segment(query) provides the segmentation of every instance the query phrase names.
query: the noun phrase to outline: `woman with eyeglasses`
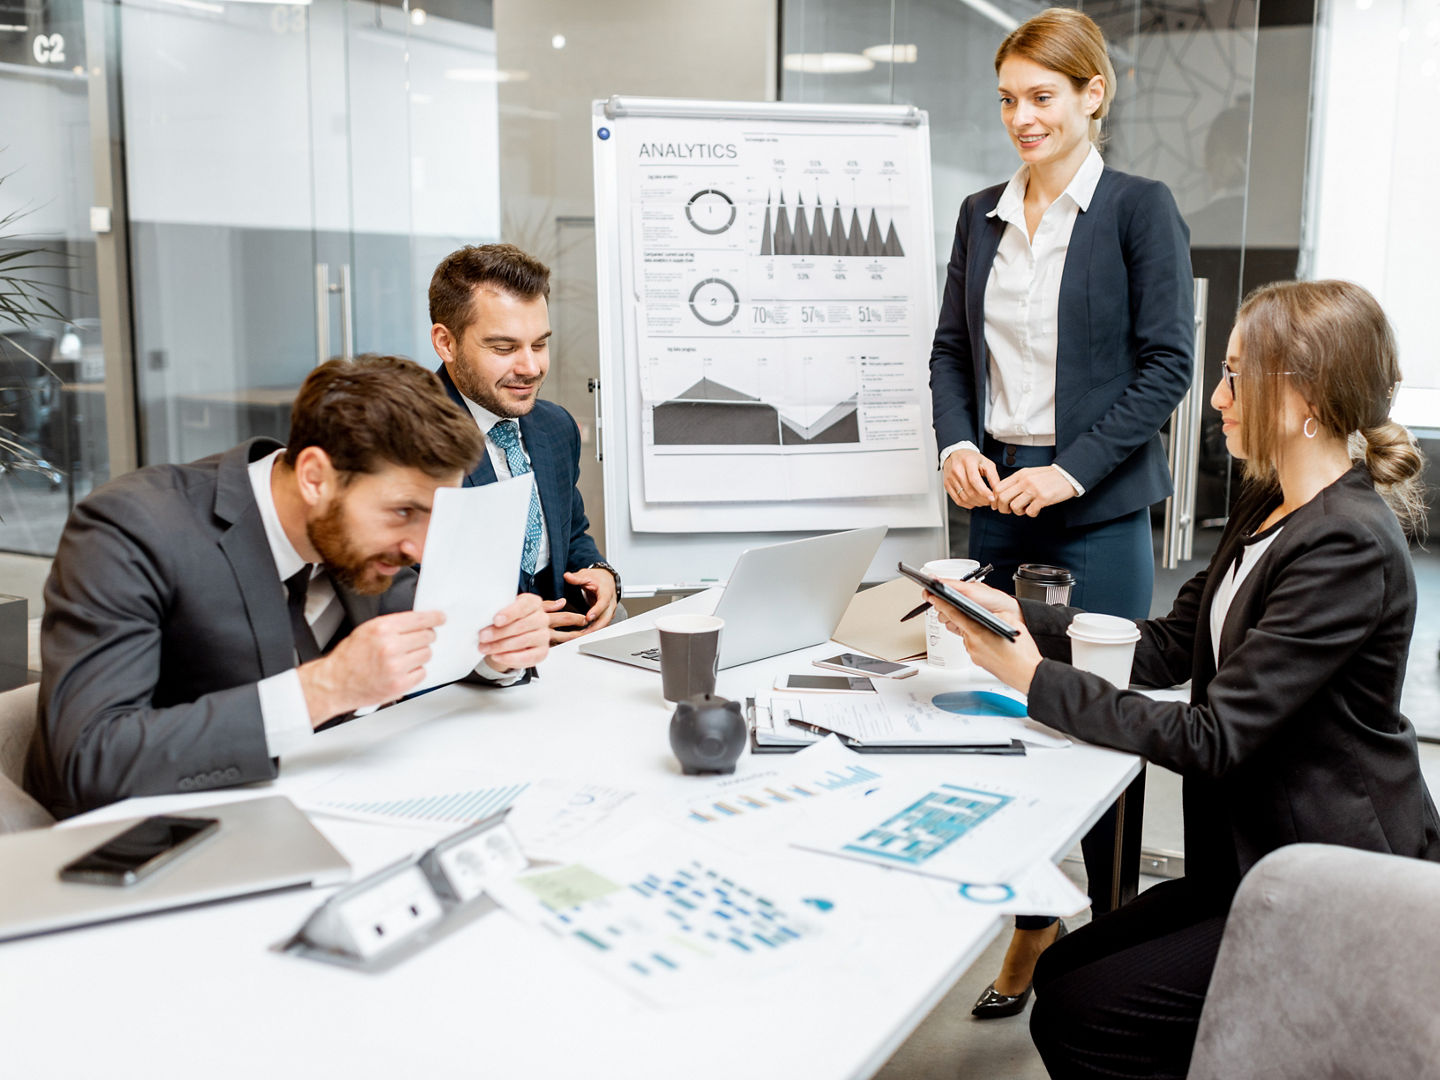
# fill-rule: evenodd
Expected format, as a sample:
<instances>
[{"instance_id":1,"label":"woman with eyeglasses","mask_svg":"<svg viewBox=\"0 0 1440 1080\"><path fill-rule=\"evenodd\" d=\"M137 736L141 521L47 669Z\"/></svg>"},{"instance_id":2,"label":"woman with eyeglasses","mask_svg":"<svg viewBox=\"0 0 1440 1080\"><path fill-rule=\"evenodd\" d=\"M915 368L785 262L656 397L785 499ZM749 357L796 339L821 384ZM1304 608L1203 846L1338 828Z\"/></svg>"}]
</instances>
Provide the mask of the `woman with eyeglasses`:
<instances>
[{"instance_id":1,"label":"woman with eyeglasses","mask_svg":"<svg viewBox=\"0 0 1440 1080\"><path fill-rule=\"evenodd\" d=\"M1022 163L1010 181L971 195L962 205L930 364L934 421L947 495L970 512L968 555L995 568L989 579L1009 593L1019 563L1063 566L1077 579L1071 602L1095 611L1136 619L1148 616L1155 577L1150 506L1171 494L1170 470L1158 432L1190 385L1193 360L1193 286L1187 229L1165 185L1108 168L1099 154L1100 124L1115 96L1116 77L1099 26L1079 11L1055 7L1028 20L1006 38L995 55L1001 118ZM979 1019L1014 1015L1026 1006L1035 959L1065 928L1051 917L1021 916L1000 972L971 1010ZM1114 810L1083 841L1094 911L1107 910L1114 857Z\"/></svg>"},{"instance_id":2,"label":"woman with eyeglasses","mask_svg":"<svg viewBox=\"0 0 1440 1080\"><path fill-rule=\"evenodd\" d=\"M974 661L1028 697L1032 717L1086 741L1138 754L1183 775L1186 875L1153 888L1054 945L1038 960L1031 1035L1053 1077L1184 1077L1230 902L1243 874L1267 853L1290 843L1317 842L1440 860L1440 824L1420 771L1413 729L1398 709L1415 615L1416 589L1404 531L1423 527L1422 457L1411 435L1387 416L1400 376L1393 333L1375 298L1354 283L1323 281L1266 285L1245 300L1228 344L1225 372L1212 394L1230 453L1244 461L1247 484L1208 568L1183 586L1168 616L1140 622L1132 679L1152 688L1191 682L1190 703L1155 701L1070 666L1066 627L1076 610L1020 601L980 585L956 586L1023 632L1015 643L998 638L932 597L946 623L964 637Z\"/></svg>"}]
</instances>

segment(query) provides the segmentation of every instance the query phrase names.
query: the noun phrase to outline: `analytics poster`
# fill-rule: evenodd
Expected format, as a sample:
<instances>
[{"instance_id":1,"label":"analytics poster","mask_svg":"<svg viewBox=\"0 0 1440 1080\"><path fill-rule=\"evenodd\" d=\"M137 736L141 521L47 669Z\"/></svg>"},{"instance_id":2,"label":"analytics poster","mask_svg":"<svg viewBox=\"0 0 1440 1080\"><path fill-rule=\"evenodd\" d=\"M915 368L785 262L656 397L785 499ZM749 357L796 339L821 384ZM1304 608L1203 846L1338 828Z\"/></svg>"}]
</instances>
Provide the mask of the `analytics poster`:
<instances>
[{"instance_id":1,"label":"analytics poster","mask_svg":"<svg viewBox=\"0 0 1440 1080\"><path fill-rule=\"evenodd\" d=\"M928 162L923 131L903 125L690 118L635 118L615 130L627 323L629 400L640 402L639 492L646 504L788 502L924 495L930 483L928 356L933 327L934 270L929 252Z\"/></svg>"}]
</instances>

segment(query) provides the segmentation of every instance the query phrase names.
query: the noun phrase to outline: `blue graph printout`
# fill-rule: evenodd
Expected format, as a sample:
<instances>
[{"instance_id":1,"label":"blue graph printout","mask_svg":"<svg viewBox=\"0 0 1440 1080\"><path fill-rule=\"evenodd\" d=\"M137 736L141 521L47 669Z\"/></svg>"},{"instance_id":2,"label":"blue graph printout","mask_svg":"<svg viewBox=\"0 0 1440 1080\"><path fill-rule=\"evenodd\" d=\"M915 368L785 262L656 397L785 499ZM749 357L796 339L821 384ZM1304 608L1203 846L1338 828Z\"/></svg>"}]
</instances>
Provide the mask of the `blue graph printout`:
<instances>
[{"instance_id":1,"label":"blue graph printout","mask_svg":"<svg viewBox=\"0 0 1440 1080\"><path fill-rule=\"evenodd\" d=\"M527 782L514 784L445 792L433 795L419 795L405 798L361 800L353 799L314 799L315 806L345 812L419 822L463 824L480 820L510 805L530 786Z\"/></svg>"},{"instance_id":2,"label":"blue graph printout","mask_svg":"<svg viewBox=\"0 0 1440 1080\"><path fill-rule=\"evenodd\" d=\"M888 861L911 868L920 868L1012 801L1010 796L942 783L904 809L845 845L843 850Z\"/></svg>"},{"instance_id":3,"label":"blue graph printout","mask_svg":"<svg viewBox=\"0 0 1440 1080\"><path fill-rule=\"evenodd\" d=\"M510 888L496 889L496 897L522 919L540 924L578 949L590 962L660 1004L702 991L727 972L751 971L818 933L818 927L806 917L787 910L768 894L697 858L668 861L651 860L651 871L638 859L623 869L576 864L517 877Z\"/></svg>"}]
</instances>

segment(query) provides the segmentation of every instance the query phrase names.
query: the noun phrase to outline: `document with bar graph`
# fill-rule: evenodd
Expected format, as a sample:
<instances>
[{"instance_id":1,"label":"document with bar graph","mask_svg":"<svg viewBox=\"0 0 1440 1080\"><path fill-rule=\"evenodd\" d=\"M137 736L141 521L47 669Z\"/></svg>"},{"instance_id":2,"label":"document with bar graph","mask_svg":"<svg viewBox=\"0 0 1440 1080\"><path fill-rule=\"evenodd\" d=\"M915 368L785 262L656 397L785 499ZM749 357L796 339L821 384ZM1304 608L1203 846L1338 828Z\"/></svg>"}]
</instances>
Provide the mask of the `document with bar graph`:
<instances>
[{"instance_id":1,"label":"document with bar graph","mask_svg":"<svg viewBox=\"0 0 1440 1080\"><path fill-rule=\"evenodd\" d=\"M518 919L555 935L577 956L658 1007L692 1004L733 996L735 982L754 979L802 959L833 913L833 900L793 896L757 879L753 871L738 872L724 861L733 857L677 830L657 829L648 832L644 841L619 853L613 849L575 864L528 873L486 889Z\"/></svg>"},{"instance_id":2,"label":"document with bar graph","mask_svg":"<svg viewBox=\"0 0 1440 1080\"><path fill-rule=\"evenodd\" d=\"M952 773L937 775L929 781L907 778L881 789L862 802L839 802L825 816L810 816L791 841L797 847L963 883L1006 883L1036 861L1048 858L1064 840L1065 823L1072 819L1067 807L1036 792Z\"/></svg>"},{"instance_id":3,"label":"document with bar graph","mask_svg":"<svg viewBox=\"0 0 1440 1080\"><path fill-rule=\"evenodd\" d=\"M828 738L786 760L783 766L760 767L710 781L701 795L686 800L676 818L687 825L706 827L721 826L727 835L736 824L761 825L771 831L779 822L772 819L799 817L786 811L815 807L838 795L857 798L878 787L885 777L872 758L865 758L841 746L836 738Z\"/></svg>"},{"instance_id":4,"label":"document with bar graph","mask_svg":"<svg viewBox=\"0 0 1440 1080\"><path fill-rule=\"evenodd\" d=\"M507 807L531 786L530 780L504 780L484 778L463 770L425 770L423 775L408 776L402 782L378 776L367 768L345 773L296 798L305 810L368 821L448 831L484 818Z\"/></svg>"}]
</instances>

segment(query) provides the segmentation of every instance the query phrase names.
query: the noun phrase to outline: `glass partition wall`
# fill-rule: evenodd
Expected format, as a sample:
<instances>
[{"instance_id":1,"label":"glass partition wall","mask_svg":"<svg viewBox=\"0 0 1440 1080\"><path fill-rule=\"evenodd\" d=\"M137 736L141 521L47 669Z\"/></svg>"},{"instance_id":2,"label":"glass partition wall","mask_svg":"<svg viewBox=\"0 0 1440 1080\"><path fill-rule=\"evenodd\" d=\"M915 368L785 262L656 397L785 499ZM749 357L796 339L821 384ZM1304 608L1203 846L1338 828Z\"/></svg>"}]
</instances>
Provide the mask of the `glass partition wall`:
<instances>
[{"instance_id":1,"label":"glass partition wall","mask_svg":"<svg viewBox=\"0 0 1440 1080\"><path fill-rule=\"evenodd\" d=\"M460 243L493 241L499 237L495 46L488 4L453 4L447 16L395 4L326 0L300 5L125 0L119 24L134 278L137 391L143 462L191 460L260 434L284 439L293 395L308 371L328 356L394 352L433 364L425 293L435 262Z\"/></svg>"},{"instance_id":2,"label":"glass partition wall","mask_svg":"<svg viewBox=\"0 0 1440 1080\"><path fill-rule=\"evenodd\" d=\"M104 391L105 363L98 308L95 242L89 210L93 200L86 32L82 0L31 0L25 3L0 3L0 550L34 554L52 553L72 503L108 476Z\"/></svg>"}]
</instances>

